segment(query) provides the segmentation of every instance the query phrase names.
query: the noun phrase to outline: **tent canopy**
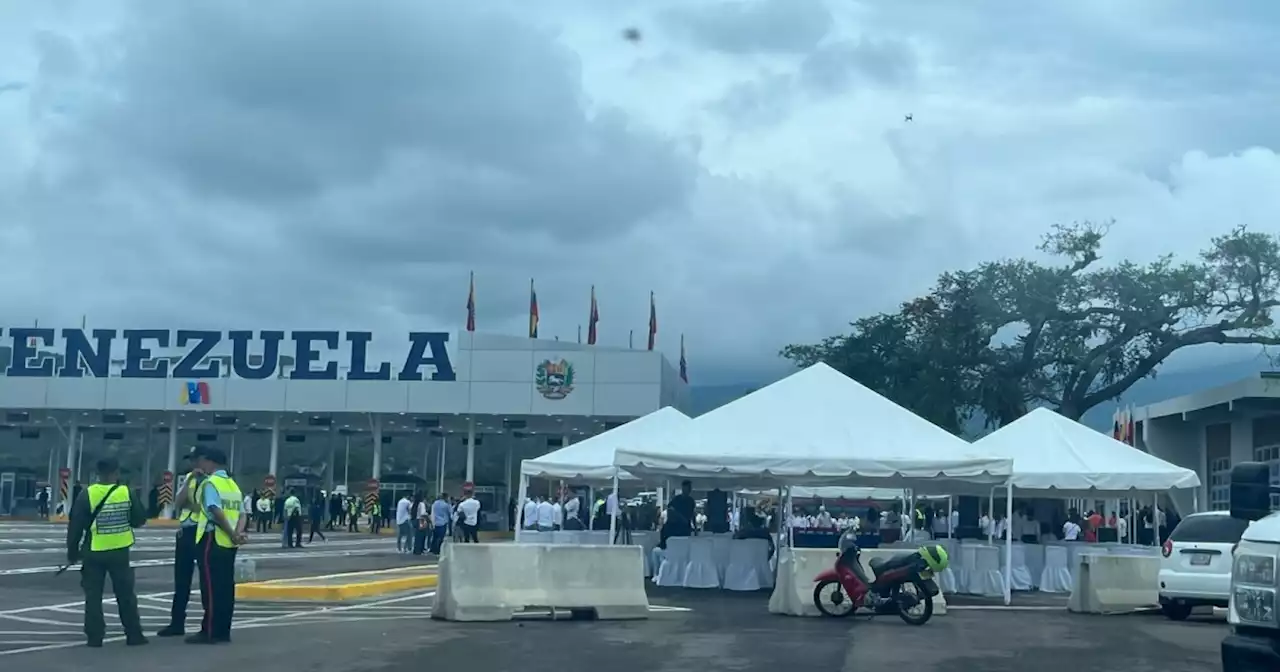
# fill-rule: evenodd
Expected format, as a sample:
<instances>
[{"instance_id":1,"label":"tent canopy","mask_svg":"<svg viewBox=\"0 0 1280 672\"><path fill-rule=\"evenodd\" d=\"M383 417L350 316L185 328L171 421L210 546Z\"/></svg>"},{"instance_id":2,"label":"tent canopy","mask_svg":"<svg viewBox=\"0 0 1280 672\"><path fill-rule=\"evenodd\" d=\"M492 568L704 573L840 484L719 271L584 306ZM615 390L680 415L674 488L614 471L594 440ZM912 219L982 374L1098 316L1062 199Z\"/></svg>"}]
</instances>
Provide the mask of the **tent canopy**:
<instances>
[{"instance_id":1,"label":"tent canopy","mask_svg":"<svg viewBox=\"0 0 1280 672\"><path fill-rule=\"evenodd\" d=\"M654 481L662 477L729 483L741 487L763 487L781 485L830 485L923 488L936 493L948 493L947 480L1005 484L1012 468L1012 459L983 456L968 443L873 392L821 362L690 421L684 430L666 435L651 448L619 448L614 463L630 475Z\"/></svg>"},{"instance_id":2,"label":"tent canopy","mask_svg":"<svg viewBox=\"0 0 1280 672\"><path fill-rule=\"evenodd\" d=\"M610 481L615 473L614 459L615 451L622 448L645 449L664 436L678 431L692 421L689 417L672 407L664 407L654 412L597 435L569 445L538 458L521 462L521 475L528 477L552 478L579 481ZM627 478L627 474L621 474L621 478Z\"/></svg>"},{"instance_id":3,"label":"tent canopy","mask_svg":"<svg viewBox=\"0 0 1280 672\"><path fill-rule=\"evenodd\" d=\"M1016 488L1063 491L1060 496L1130 495L1135 491L1156 491L1199 487L1200 480L1194 471L1174 465L1067 418L1049 409L1039 408L975 442L974 448L984 453L1012 458L1014 462L1012 482Z\"/></svg>"},{"instance_id":4,"label":"tent canopy","mask_svg":"<svg viewBox=\"0 0 1280 672\"><path fill-rule=\"evenodd\" d=\"M795 499L852 500L898 501L907 497L908 493L902 489L866 487L849 487L826 486L822 487L791 487L791 496ZM738 494L751 497L773 497L777 495L777 491L763 490L742 490ZM918 495L917 499L947 499L948 495L934 495L930 496Z\"/></svg>"}]
</instances>

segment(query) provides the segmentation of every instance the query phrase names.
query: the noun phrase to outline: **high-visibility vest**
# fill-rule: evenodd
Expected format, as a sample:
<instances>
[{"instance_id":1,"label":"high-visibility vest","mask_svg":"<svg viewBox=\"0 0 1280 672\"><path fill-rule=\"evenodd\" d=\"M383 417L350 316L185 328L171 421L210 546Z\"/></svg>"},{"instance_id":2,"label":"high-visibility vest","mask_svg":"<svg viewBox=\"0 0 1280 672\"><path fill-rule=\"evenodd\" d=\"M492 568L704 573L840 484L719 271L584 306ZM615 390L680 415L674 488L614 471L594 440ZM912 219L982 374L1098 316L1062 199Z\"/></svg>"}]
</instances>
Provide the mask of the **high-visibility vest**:
<instances>
[{"instance_id":1,"label":"high-visibility vest","mask_svg":"<svg viewBox=\"0 0 1280 672\"><path fill-rule=\"evenodd\" d=\"M131 507L130 491L127 487L121 486L114 489L91 526L91 551L107 551L128 548L134 544L134 534L129 520ZM88 488L88 500L91 513L101 503L113 486L105 484L93 484Z\"/></svg>"},{"instance_id":2,"label":"high-visibility vest","mask_svg":"<svg viewBox=\"0 0 1280 672\"><path fill-rule=\"evenodd\" d=\"M188 499L189 503L187 507L182 508L179 512L178 518L180 522L194 521L196 517L196 513L192 508L191 502L194 502L199 485L199 481L193 481L193 476L190 471L183 477L185 486L188 491Z\"/></svg>"},{"instance_id":3,"label":"high-visibility vest","mask_svg":"<svg viewBox=\"0 0 1280 672\"><path fill-rule=\"evenodd\" d=\"M234 480L228 477L215 474L207 477L206 484L212 484L220 496L222 501L221 508L231 529L235 529L239 520L243 503L243 495ZM209 520L204 503L204 487L199 489L197 501L199 505L195 518L197 522L196 542L199 544L206 532ZM214 539L218 546L225 548L234 548L236 543L219 527L215 526Z\"/></svg>"}]
</instances>

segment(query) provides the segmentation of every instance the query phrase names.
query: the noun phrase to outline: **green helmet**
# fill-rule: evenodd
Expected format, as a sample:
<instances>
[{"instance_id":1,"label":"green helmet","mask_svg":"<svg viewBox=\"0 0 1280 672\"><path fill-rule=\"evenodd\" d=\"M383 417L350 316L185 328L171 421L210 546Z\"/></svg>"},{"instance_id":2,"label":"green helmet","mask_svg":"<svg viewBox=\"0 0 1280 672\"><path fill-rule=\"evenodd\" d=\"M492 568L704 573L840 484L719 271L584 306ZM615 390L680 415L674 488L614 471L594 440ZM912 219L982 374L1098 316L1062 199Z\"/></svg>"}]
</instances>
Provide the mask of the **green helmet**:
<instances>
[{"instance_id":1,"label":"green helmet","mask_svg":"<svg viewBox=\"0 0 1280 672\"><path fill-rule=\"evenodd\" d=\"M946 550L942 545L934 544L929 544L919 548L918 552L923 559L930 570L935 573L940 573L946 569L949 565L949 558Z\"/></svg>"}]
</instances>

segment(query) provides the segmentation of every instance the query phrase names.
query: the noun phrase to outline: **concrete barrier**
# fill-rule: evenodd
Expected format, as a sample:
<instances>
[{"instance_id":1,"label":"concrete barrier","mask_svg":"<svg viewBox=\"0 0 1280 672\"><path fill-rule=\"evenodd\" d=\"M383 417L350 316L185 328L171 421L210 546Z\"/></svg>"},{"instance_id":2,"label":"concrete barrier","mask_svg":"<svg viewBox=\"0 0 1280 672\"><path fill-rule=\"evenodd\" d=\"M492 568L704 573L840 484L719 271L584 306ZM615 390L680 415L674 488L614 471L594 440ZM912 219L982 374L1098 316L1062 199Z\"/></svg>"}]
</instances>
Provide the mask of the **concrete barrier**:
<instances>
[{"instance_id":1,"label":"concrete barrier","mask_svg":"<svg viewBox=\"0 0 1280 672\"><path fill-rule=\"evenodd\" d=\"M453 544L446 545L439 563L439 579L432 618L453 621L510 621L518 611L533 607L593 612L595 618L609 620L649 618L648 602L645 590L643 550L638 546L503 544Z\"/></svg>"},{"instance_id":2,"label":"concrete barrier","mask_svg":"<svg viewBox=\"0 0 1280 672\"><path fill-rule=\"evenodd\" d=\"M769 613L807 617L822 616L813 603L813 592L817 575L833 566L838 556L834 549L811 549L798 548L781 550L777 580L769 604ZM864 549L861 556L862 564L868 575L872 575L869 564L873 558L880 558L885 560L911 550L907 549ZM933 598L935 616L941 616L947 613L946 597L940 593Z\"/></svg>"},{"instance_id":3,"label":"concrete barrier","mask_svg":"<svg viewBox=\"0 0 1280 672\"><path fill-rule=\"evenodd\" d=\"M1068 604L1069 611L1077 613L1106 614L1127 613L1158 605L1160 557L1129 555L1084 554L1080 555L1073 569L1074 586Z\"/></svg>"}]
</instances>

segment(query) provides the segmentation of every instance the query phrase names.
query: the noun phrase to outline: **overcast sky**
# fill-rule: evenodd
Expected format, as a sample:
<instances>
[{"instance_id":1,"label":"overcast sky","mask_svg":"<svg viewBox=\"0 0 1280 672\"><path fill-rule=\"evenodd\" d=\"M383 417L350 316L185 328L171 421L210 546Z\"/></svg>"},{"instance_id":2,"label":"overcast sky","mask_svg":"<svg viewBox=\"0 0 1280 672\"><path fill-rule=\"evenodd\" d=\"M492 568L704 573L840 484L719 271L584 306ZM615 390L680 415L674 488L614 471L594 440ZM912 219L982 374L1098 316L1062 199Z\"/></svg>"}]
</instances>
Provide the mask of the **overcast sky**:
<instances>
[{"instance_id":1,"label":"overcast sky","mask_svg":"<svg viewBox=\"0 0 1280 672\"><path fill-rule=\"evenodd\" d=\"M1271 1L1078 0L1056 3L854 0L446 2L442 0L145 2L105 0L2 0L0 6L0 310L4 323L77 324L82 313L96 326L365 329L390 332L463 328L468 272L476 272L479 330L523 334L530 277L537 279L544 335L572 339L587 317L590 286L597 288L602 344L643 343L649 291L657 292L661 347L675 359L681 332L687 335L691 369L713 380L773 366L780 346L835 333L854 317L889 308L925 289L939 272L999 256L1028 254L1050 223L1115 217L1107 258L1193 252L1235 224L1280 230L1280 76L1267 64L1280 62L1280 3ZM632 25L644 35L638 44L621 38Z\"/></svg>"}]
</instances>

